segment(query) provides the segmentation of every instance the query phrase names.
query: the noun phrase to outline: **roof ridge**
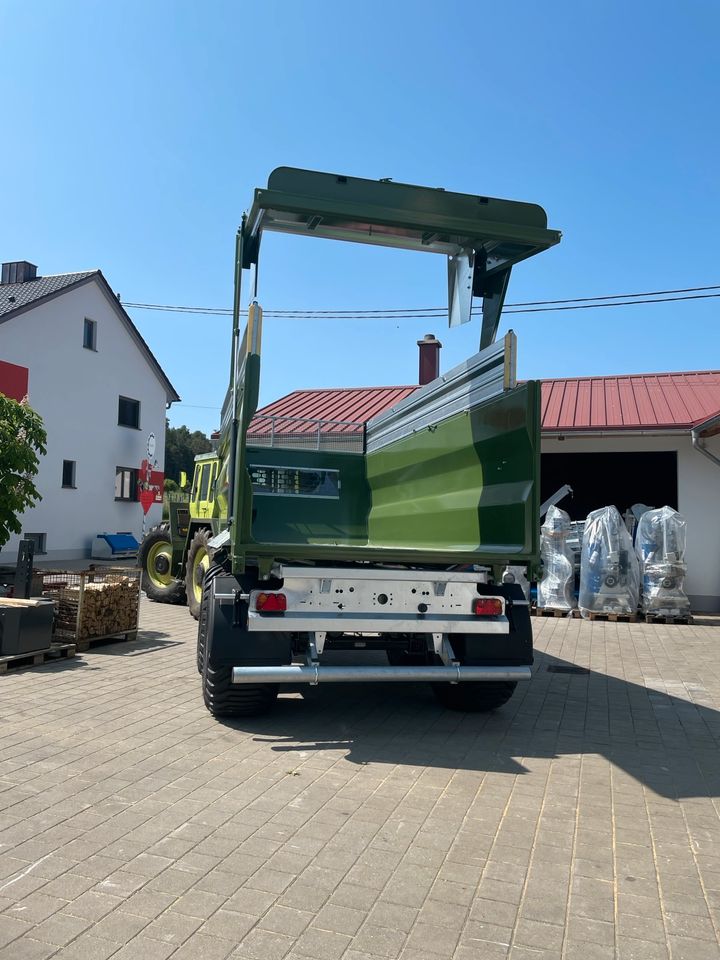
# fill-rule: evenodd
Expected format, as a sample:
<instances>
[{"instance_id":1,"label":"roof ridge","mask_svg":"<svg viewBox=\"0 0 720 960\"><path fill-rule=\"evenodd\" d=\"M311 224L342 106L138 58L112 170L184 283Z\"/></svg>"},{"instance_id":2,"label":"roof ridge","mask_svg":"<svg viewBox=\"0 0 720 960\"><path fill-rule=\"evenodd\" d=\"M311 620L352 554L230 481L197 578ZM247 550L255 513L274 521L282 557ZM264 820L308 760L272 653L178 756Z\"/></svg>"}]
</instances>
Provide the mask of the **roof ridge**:
<instances>
[{"instance_id":1,"label":"roof ridge","mask_svg":"<svg viewBox=\"0 0 720 960\"><path fill-rule=\"evenodd\" d=\"M36 280L48 279L56 277L69 276L83 274L99 273L101 268L93 268L86 270L79 270L69 271L51 274L38 275L30 280L23 281L26 283Z\"/></svg>"},{"instance_id":2,"label":"roof ridge","mask_svg":"<svg viewBox=\"0 0 720 960\"><path fill-rule=\"evenodd\" d=\"M405 385L386 385L353 387L329 387L307 388L298 388L286 396L302 393L311 393L315 394L323 392L355 392L366 391L389 390L416 389L420 384Z\"/></svg>"},{"instance_id":3,"label":"roof ridge","mask_svg":"<svg viewBox=\"0 0 720 960\"><path fill-rule=\"evenodd\" d=\"M720 376L720 369L699 369L701 370L670 371L638 373L614 374L595 375L560 377L538 377L542 382L547 383L553 382L555 383L577 381L635 379L639 378L660 377L672 377L706 375Z\"/></svg>"}]
</instances>

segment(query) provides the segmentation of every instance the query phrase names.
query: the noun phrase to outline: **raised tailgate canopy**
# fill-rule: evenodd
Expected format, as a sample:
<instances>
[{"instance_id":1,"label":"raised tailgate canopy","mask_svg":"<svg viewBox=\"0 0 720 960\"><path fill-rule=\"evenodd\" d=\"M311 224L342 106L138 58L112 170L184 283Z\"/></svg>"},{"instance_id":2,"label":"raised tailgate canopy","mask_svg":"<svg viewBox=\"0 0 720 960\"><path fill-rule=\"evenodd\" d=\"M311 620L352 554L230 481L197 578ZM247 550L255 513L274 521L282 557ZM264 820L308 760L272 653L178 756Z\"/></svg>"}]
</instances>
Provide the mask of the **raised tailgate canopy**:
<instances>
[{"instance_id":1,"label":"raised tailgate canopy","mask_svg":"<svg viewBox=\"0 0 720 960\"><path fill-rule=\"evenodd\" d=\"M481 348L494 340L511 266L560 242L560 232L548 229L546 212L536 204L477 196L382 180L378 181L280 166L270 174L267 189L257 189L243 226L243 268L249 268L258 262L261 234L265 231L311 236L442 254L449 257L449 318L452 326L470 319L472 297L483 298L483 330Z\"/></svg>"}]
</instances>

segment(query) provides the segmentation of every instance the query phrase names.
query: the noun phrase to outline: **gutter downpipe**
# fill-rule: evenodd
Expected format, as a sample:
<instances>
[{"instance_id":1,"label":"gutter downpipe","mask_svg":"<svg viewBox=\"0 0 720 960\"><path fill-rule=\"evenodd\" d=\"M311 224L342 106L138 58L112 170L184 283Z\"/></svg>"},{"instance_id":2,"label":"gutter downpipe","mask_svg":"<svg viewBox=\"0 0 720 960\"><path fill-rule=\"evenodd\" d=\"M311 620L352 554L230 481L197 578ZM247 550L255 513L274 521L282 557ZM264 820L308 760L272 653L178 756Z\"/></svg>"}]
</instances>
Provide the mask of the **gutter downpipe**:
<instances>
[{"instance_id":1,"label":"gutter downpipe","mask_svg":"<svg viewBox=\"0 0 720 960\"><path fill-rule=\"evenodd\" d=\"M701 431L706 430L716 425L720 424L720 414L712 418L693 428L691 432L692 442L693 448L697 450L713 462L716 466L720 467L720 459L706 448L702 441Z\"/></svg>"}]
</instances>

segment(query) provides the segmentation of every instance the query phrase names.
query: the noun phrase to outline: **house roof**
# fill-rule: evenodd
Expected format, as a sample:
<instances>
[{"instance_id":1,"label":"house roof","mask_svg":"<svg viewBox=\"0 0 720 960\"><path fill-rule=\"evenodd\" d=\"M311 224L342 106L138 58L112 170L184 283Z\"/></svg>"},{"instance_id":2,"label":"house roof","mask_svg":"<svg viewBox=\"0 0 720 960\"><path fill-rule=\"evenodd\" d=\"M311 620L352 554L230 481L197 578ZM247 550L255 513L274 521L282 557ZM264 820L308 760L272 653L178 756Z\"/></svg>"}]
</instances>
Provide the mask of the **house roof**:
<instances>
[{"instance_id":1,"label":"house roof","mask_svg":"<svg viewBox=\"0 0 720 960\"><path fill-rule=\"evenodd\" d=\"M0 319L8 315L53 296L83 280L93 276L99 272L95 270L38 277L34 279L19 283L0 284Z\"/></svg>"},{"instance_id":2,"label":"house roof","mask_svg":"<svg viewBox=\"0 0 720 960\"><path fill-rule=\"evenodd\" d=\"M170 402L180 401L180 397L137 328L115 295L101 271L98 269L89 271L52 275L39 277L19 283L0 284L0 324L26 311L87 283L96 281L111 305L146 358L166 390Z\"/></svg>"},{"instance_id":3,"label":"house roof","mask_svg":"<svg viewBox=\"0 0 720 960\"><path fill-rule=\"evenodd\" d=\"M388 387L332 388L297 390L258 410L250 428L253 435L261 435L273 431L276 436L283 433L315 432L318 428L317 420L326 421L319 426L322 433L355 433L359 427L378 413L392 406L415 391L416 386ZM307 421L306 426L297 421Z\"/></svg>"},{"instance_id":4,"label":"house roof","mask_svg":"<svg viewBox=\"0 0 720 960\"><path fill-rule=\"evenodd\" d=\"M546 380L542 382L542 428L545 433L602 431L665 430L693 429L720 414L720 371L691 371L676 373L648 374ZM250 430L253 434L270 432L270 417L305 418L309 420L340 421L362 424L415 391L418 386L401 386L306 390L297 390L258 410ZM298 427L290 422L274 421L274 435L298 431ZM321 426L321 431L337 433L351 428L328 423ZM308 424L307 430L317 430L317 425Z\"/></svg>"},{"instance_id":5,"label":"house roof","mask_svg":"<svg viewBox=\"0 0 720 960\"><path fill-rule=\"evenodd\" d=\"M692 429L720 413L720 371L690 371L684 372L545 380L542 385L542 426L544 432L561 432L605 430L643 430Z\"/></svg>"}]
</instances>

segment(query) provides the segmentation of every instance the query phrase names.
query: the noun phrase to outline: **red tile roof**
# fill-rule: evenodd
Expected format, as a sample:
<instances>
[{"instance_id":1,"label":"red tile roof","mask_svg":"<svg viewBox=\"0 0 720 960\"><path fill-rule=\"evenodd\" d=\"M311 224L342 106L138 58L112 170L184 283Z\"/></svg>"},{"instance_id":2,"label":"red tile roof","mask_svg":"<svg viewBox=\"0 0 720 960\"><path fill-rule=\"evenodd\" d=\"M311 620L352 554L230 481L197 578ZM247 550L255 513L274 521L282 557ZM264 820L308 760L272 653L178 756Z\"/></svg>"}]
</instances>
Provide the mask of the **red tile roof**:
<instances>
[{"instance_id":1,"label":"red tile roof","mask_svg":"<svg viewBox=\"0 0 720 960\"><path fill-rule=\"evenodd\" d=\"M720 413L720 371L692 371L679 373L646 374L545 380L542 384L542 428L544 432L562 432L604 430L690 429ZM380 412L392 406L416 390L416 386L340 388L297 390L258 410L250 431L255 434L270 433L270 417L301 418L310 421L342 421L344 425L328 423L320 427L323 432L353 432L353 424L362 424ZM275 421L275 432L301 432L304 428ZM317 430L317 424L307 423L307 431Z\"/></svg>"}]
</instances>

